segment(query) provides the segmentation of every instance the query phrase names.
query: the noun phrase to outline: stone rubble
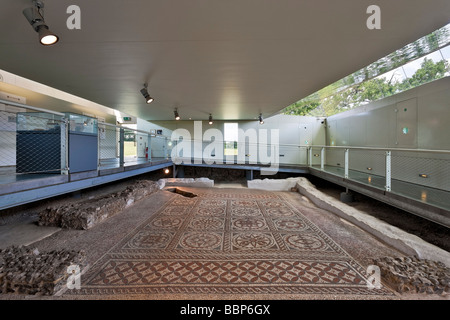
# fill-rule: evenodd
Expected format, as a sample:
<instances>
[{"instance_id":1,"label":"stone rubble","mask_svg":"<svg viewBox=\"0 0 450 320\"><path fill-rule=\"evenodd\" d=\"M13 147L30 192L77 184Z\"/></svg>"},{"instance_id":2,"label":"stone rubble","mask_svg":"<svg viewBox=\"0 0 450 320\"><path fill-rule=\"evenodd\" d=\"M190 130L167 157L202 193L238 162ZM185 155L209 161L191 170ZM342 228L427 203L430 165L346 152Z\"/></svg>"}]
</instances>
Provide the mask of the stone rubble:
<instances>
[{"instance_id":1,"label":"stone rubble","mask_svg":"<svg viewBox=\"0 0 450 320\"><path fill-rule=\"evenodd\" d=\"M14 246L4 249L0 249L0 294L48 295L52 295L65 288L68 279L70 275L67 271L68 267L72 265L77 265L82 271L86 266L86 256L84 251L53 250L45 253L40 253L37 249L33 250L23 246Z\"/></svg>"},{"instance_id":2,"label":"stone rubble","mask_svg":"<svg viewBox=\"0 0 450 320\"><path fill-rule=\"evenodd\" d=\"M49 207L39 213L39 226L51 226L72 229L85 230L89 229L108 218L122 211L129 206L138 201L160 190L160 187L156 181L140 180L129 186L125 190L104 196L96 197L83 201L79 201L65 205L56 207Z\"/></svg>"},{"instance_id":3,"label":"stone rubble","mask_svg":"<svg viewBox=\"0 0 450 320\"><path fill-rule=\"evenodd\" d=\"M425 259L420 259L416 256L410 256L406 257L385 257L373 260L374 265L380 266L381 276L385 283L393 289L400 293L416 293L431 294L446 295L450 294L450 269L443 263Z\"/></svg>"}]
</instances>

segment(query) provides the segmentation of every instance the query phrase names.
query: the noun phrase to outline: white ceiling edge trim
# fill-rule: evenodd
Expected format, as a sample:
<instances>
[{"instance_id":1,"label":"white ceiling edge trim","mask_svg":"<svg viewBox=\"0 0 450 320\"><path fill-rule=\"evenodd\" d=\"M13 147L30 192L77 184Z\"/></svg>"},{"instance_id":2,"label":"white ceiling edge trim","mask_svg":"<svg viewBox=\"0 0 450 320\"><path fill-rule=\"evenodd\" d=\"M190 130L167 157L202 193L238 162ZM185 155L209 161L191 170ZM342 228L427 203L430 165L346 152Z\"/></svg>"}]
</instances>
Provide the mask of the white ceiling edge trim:
<instances>
[{"instance_id":1,"label":"white ceiling edge trim","mask_svg":"<svg viewBox=\"0 0 450 320\"><path fill-rule=\"evenodd\" d=\"M62 100L81 106L86 107L94 111L96 110L107 114L116 116L118 111L114 109L107 107L85 99L68 93L31 80L25 78L11 73L4 70L0 69L0 74L2 77L2 82L9 84L41 94L49 96L58 99Z\"/></svg>"}]
</instances>

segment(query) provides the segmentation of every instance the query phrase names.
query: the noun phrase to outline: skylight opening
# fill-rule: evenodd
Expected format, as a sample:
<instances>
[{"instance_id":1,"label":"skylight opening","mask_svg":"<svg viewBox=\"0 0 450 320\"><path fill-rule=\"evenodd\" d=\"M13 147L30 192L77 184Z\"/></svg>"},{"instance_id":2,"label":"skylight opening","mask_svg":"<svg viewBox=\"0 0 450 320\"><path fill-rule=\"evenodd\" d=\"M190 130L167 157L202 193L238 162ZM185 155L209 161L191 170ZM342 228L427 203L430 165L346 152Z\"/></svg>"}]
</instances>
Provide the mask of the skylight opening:
<instances>
[{"instance_id":1,"label":"skylight opening","mask_svg":"<svg viewBox=\"0 0 450 320\"><path fill-rule=\"evenodd\" d=\"M424 37L348 76L285 108L282 113L289 115L322 116L328 116L353 109L366 104L413 88L450 75L450 23L444 27Z\"/></svg>"}]
</instances>

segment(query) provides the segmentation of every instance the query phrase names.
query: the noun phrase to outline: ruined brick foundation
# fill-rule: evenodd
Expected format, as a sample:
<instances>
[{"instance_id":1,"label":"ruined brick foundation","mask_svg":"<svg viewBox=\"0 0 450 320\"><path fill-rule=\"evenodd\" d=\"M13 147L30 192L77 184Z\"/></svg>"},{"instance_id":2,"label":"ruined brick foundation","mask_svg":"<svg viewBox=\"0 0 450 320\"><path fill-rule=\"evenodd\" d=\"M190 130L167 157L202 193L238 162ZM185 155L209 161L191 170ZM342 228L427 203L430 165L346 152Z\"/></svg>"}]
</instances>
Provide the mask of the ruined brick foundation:
<instances>
[{"instance_id":1,"label":"ruined brick foundation","mask_svg":"<svg viewBox=\"0 0 450 320\"><path fill-rule=\"evenodd\" d=\"M60 250L56 250L41 253L23 246L14 246L4 249L0 249L0 294L10 294L41 295L50 296L65 288L68 279L70 275L67 271L69 266L75 265L79 267L81 272L86 266L86 257L84 251Z\"/></svg>"},{"instance_id":2,"label":"ruined brick foundation","mask_svg":"<svg viewBox=\"0 0 450 320\"><path fill-rule=\"evenodd\" d=\"M141 180L134 183L122 191L81 201L77 201L66 205L49 207L39 213L39 226L52 226L70 229L87 230L110 217L122 211L127 207L161 189L156 181Z\"/></svg>"},{"instance_id":3,"label":"ruined brick foundation","mask_svg":"<svg viewBox=\"0 0 450 320\"><path fill-rule=\"evenodd\" d=\"M424 259L420 259L415 256L411 257L396 257L398 258L387 257L381 258L373 261L374 264L380 267L382 280L393 289L400 293L418 293L429 294L450 295L450 268L446 267L443 263Z\"/></svg>"}]
</instances>

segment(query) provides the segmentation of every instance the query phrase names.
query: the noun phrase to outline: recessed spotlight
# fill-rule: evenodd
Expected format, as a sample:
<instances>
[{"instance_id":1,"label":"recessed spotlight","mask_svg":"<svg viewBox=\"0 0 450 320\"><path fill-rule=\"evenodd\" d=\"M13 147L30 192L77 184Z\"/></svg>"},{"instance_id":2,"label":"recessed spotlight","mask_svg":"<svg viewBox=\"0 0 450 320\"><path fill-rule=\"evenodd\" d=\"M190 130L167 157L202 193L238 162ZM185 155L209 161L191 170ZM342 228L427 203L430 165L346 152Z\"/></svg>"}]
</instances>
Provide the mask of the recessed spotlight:
<instances>
[{"instance_id":1,"label":"recessed spotlight","mask_svg":"<svg viewBox=\"0 0 450 320\"><path fill-rule=\"evenodd\" d=\"M427 191L422 191L421 194L421 199L423 202L427 202Z\"/></svg>"}]
</instances>

